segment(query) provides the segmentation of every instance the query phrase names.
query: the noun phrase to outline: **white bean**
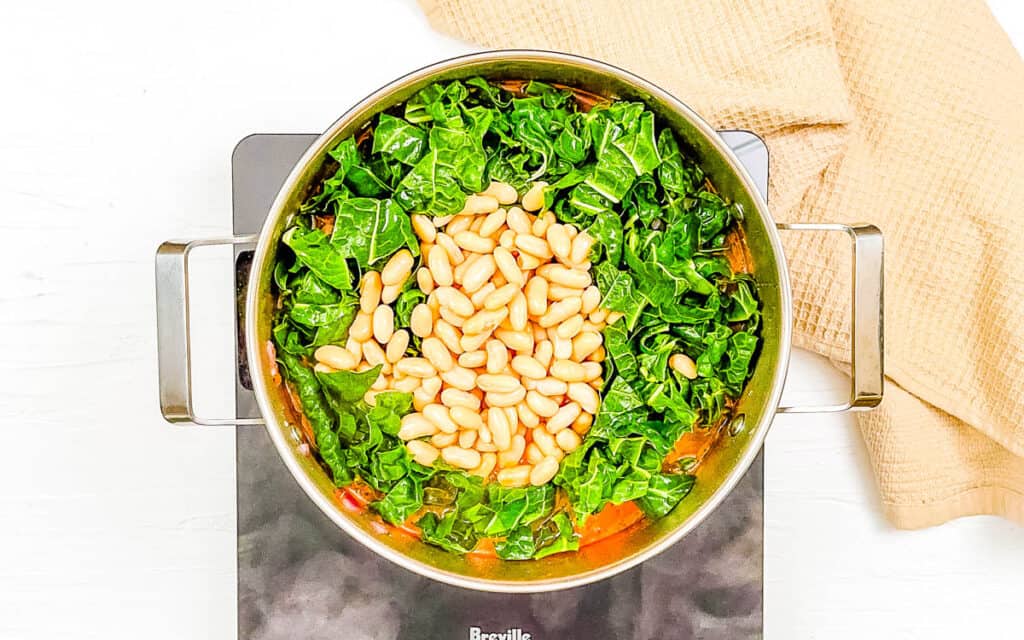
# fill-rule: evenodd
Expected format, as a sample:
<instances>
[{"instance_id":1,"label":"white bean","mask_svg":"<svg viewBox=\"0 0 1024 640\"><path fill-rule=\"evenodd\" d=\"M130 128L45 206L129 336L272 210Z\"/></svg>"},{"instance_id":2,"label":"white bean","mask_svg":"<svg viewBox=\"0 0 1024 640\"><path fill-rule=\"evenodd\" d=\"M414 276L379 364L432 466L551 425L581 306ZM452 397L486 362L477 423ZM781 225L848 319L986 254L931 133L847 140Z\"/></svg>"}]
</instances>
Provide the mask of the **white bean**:
<instances>
[{"instance_id":1,"label":"white bean","mask_svg":"<svg viewBox=\"0 0 1024 640\"><path fill-rule=\"evenodd\" d=\"M471 369L484 366L486 364L488 357L486 351L478 350L476 351L466 352L460 355L458 359L458 364L463 367Z\"/></svg>"},{"instance_id":2,"label":"white bean","mask_svg":"<svg viewBox=\"0 0 1024 640\"><path fill-rule=\"evenodd\" d=\"M571 429L564 429L556 433L555 436L556 444L566 453L571 453L579 447L582 441L579 435Z\"/></svg>"},{"instance_id":3,"label":"white bean","mask_svg":"<svg viewBox=\"0 0 1024 640\"><path fill-rule=\"evenodd\" d=\"M583 382L575 382L569 384L567 393L569 398L579 403L583 411L593 415L597 413L599 406L600 398L596 390L590 384Z\"/></svg>"},{"instance_id":4,"label":"white bean","mask_svg":"<svg viewBox=\"0 0 1024 640\"><path fill-rule=\"evenodd\" d=\"M481 454L475 450L454 446L450 446L442 449L441 454L442 459L449 464L456 467L468 470L478 467L481 462Z\"/></svg>"},{"instance_id":5,"label":"white bean","mask_svg":"<svg viewBox=\"0 0 1024 640\"><path fill-rule=\"evenodd\" d=\"M476 381L477 377L476 373L461 366L453 366L447 371L441 373L441 377L444 382L450 386L463 391L472 391L476 386Z\"/></svg>"},{"instance_id":6,"label":"white bean","mask_svg":"<svg viewBox=\"0 0 1024 640\"><path fill-rule=\"evenodd\" d=\"M427 216L420 214L413 214L411 217L411 223L413 230L420 239L426 243L434 243L437 233L436 228L431 220Z\"/></svg>"},{"instance_id":7,"label":"white bean","mask_svg":"<svg viewBox=\"0 0 1024 640\"><path fill-rule=\"evenodd\" d=\"M410 317L410 327L413 334L421 338L425 338L430 335L433 329L433 316L428 306L423 303L419 303L414 308Z\"/></svg>"},{"instance_id":8,"label":"white bean","mask_svg":"<svg viewBox=\"0 0 1024 640\"><path fill-rule=\"evenodd\" d=\"M552 456L547 456L534 466L530 473L529 480L531 485L536 486L540 486L545 484L551 480L557 474L559 467L559 463L558 459Z\"/></svg>"},{"instance_id":9,"label":"white bean","mask_svg":"<svg viewBox=\"0 0 1024 640\"><path fill-rule=\"evenodd\" d=\"M434 366L425 358L404 358L395 363L395 370L406 376L410 376L418 378L426 378L436 375L437 372Z\"/></svg>"},{"instance_id":10,"label":"white bean","mask_svg":"<svg viewBox=\"0 0 1024 640\"><path fill-rule=\"evenodd\" d=\"M441 245L436 245L431 248L427 258L427 262L430 275L434 283L441 286L450 286L453 282L453 278L452 267L448 253ZM444 234L439 234L439 236L444 236Z\"/></svg>"},{"instance_id":11,"label":"white bean","mask_svg":"<svg viewBox=\"0 0 1024 640\"><path fill-rule=\"evenodd\" d=\"M388 341L385 354L388 362L395 363L399 361L404 355L409 343L409 332L403 329L394 332L390 340Z\"/></svg>"},{"instance_id":12,"label":"white bean","mask_svg":"<svg viewBox=\"0 0 1024 640\"><path fill-rule=\"evenodd\" d=\"M498 463L501 468L505 468L518 465L525 451L526 447L525 437L522 435L516 435L511 438L510 446L498 453Z\"/></svg>"},{"instance_id":13,"label":"white bean","mask_svg":"<svg viewBox=\"0 0 1024 640\"><path fill-rule=\"evenodd\" d=\"M381 299L382 288L381 275L376 271L368 271L363 278L360 287L360 310L371 315L380 303Z\"/></svg>"},{"instance_id":14,"label":"white bean","mask_svg":"<svg viewBox=\"0 0 1024 640\"><path fill-rule=\"evenodd\" d=\"M530 189L525 193L522 199L522 205L524 209L531 212L540 210L544 204L544 188L548 186L546 182L538 181L532 185Z\"/></svg>"},{"instance_id":15,"label":"white bean","mask_svg":"<svg viewBox=\"0 0 1024 640\"><path fill-rule=\"evenodd\" d=\"M462 210L460 211L460 215L470 215L490 213L494 211L498 208L499 202L497 198L491 195L469 195Z\"/></svg>"},{"instance_id":16,"label":"white bean","mask_svg":"<svg viewBox=\"0 0 1024 640\"><path fill-rule=\"evenodd\" d=\"M325 345L320 347L315 351L314 356L316 360L329 366L337 370L353 370L358 363L356 358L351 352L344 348L336 345Z\"/></svg>"},{"instance_id":17,"label":"white bean","mask_svg":"<svg viewBox=\"0 0 1024 640\"><path fill-rule=\"evenodd\" d=\"M482 194L492 196L501 204L505 205L515 203L518 199L518 194L515 188L507 183L492 181L487 188Z\"/></svg>"},{"instance_id":18,"label":"white bean","mask_svg":"<svg viewBox=\"0 0 1024 640\"><path fill-rule=\"evenodd\" d=\"M547 431L552 434L556 434L560 431L570 426L581 413L581 408L579 404L575 402L571 402L559 408L555 415L550 418L546 424Z\"/></svg>"},{"instance_id":19,"label":"white bean","mask_svg":"<svg viewBox=\"0 0 1024 640\"><path fill-rule=\"evenodd\" d=\"M400 285L409 277L414 262L414 258L408 249L402 249L397 252L389 259L381 273L380 278L383 285Z\"/></svg>"},{"instance_id":20,"label":"white bean","mask_svg":"<svg viewBox=\"0 0 1024 640\"><path fill-rule=\"evenodd\" d=\"M527 396L527 391L521 386L510 392L490 392L485 395L485 399L490 407L506 407L518 405Z\"/></svg>"},{"instance_id":21,"label":"white bean","mask_svg":"<svg viewBox=\"0 0 1024 640\"><path fill-rule=\"evenodd\" d=\"M458 427L452 419L448 408L441 404L432 403L427 405L422 411L422 414L436 426L441 432L448 433L457 433Z\"/></svg>"},{"instance_id":22,"label":"white bean","mask_svg":"<svg viewBox=\"0 0 1024 640\"><path fill-rule=\"evenodd\" d=\"M453 388L447 388L442 390L441 395L442 404L450 408L460 406L476 410L480 410L480 400L474 395L465 391Z\"/></svg>"},{"instance_id":23,"label":"white bean","mask_svg":"<svg viewBox=\"0 0 1024 640\"><path fill-rule=\"evenodd\" d=\"M508 349L503 342L497 339L490 339L485 343L486 363L486 369L489 374L497 374L503 371L508 364Z\"/></svg>"},{"instance_id":24,"label":"white bean","mask_svg":"<svg viewBox=\"0 0 1024 640\"><path fill-rule=\"evenodd\" d=\"M524 278L522 272L517 263L515 258L509 249L502 246L495 249L493 255L497 267L509 283L522 286L524 282Z\"/></svg>"},{"instance_id":25,"label":"white bean","mask_svg":"<svg viewBox=\"0 0 1024 640\"><path fill-rule=\"evenodd\" d=\"M697 371L695 362L688 356L682 353L676 353L670 357L669 364L671 368L688 379L692 380L697 377Z\"/></svg>"},{"instance_id":26,"label":"white bean","mask_svg":"<svg viewBox=\"0 0 1024 640\"><path fill-rule=\"evenodd\" d=\"M500 470L497 475L497 480L502 486L511 487L522 487L528 485L532 468L530 465L517 465L517 466L505 468Z\"/></svg>"},{"instance_id":27,"label":"white bean","mask_svg":"<svg viewBox=\"0 0 1024 640\"><path fill-rule=\"evenodd\" d=\"M546 418L550 418L558 411L559 405L554 400L542 395L534 390L527 392L525 397L527 406L535 413L539 416Z\"/></svg>"},{"instance_id":28,"label":"white bean","mask_svg":"<svg viewBox=\"0 0 1024 640\"><path fill-rule=\"evenodd\" d=\"M440 454L439 450L428 443L420 440L411 440L406 445L409 452L414 461L424 466L431 466L436 460Z\"/></svg>"},{"instance_id":29,"label":"white bean","mask_svg":"<svg viewBox=\"0 0 1024 640\"><path fill-rule=\"evenodd\" d=\"M386 344L390 339L394 331L394 313L391 307L382 304L375 309L372 319L373 335L377 342L381 344Z\"/></svg>"},{"instance_id":30,"label":"white bean","mask_svg":"<svg viewBox=\"0 0 1024 640\"><path fill-rule=\"evenodd\" d=\"M400 426L398 437L403 440L413 440L421 437L435 435L438 431L437 427L420 413L409 413L401 418Z\"/></svg>"}]
</instances>

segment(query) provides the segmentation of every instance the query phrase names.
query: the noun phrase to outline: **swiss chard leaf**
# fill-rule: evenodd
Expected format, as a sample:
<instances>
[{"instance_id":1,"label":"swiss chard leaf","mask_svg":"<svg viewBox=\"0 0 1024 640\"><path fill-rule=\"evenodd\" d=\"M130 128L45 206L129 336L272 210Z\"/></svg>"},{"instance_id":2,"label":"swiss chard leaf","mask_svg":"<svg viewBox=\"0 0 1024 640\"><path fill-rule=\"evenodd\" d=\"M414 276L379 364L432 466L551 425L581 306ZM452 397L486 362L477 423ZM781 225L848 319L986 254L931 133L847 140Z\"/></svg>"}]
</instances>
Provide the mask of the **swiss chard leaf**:
<instances>
[{"instance_id":1,"label":"swiss chard leaf","mask_svg":"<svg viewBox=\"0 0 1024 640\"><path fill-rule=\"evenodd\" d=\"M380 200L371 198L350 198L341 203L336 218L330 244L342 255L355 259L362 269L368 268L386 259L400 248L408 247L414 255L418 255L419 244L412 230L409 216L391 199Z\"/></svg>"}]
</instances>

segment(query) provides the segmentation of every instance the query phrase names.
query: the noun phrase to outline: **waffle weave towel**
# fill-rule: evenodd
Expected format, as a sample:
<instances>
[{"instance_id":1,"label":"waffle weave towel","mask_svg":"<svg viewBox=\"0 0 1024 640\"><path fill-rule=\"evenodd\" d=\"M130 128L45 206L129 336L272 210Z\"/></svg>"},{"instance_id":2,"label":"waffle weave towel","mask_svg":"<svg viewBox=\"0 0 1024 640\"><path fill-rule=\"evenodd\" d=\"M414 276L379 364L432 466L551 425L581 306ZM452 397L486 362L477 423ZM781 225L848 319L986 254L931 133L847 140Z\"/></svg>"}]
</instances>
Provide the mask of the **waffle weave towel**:
<instances>
[{"instance_id":1,"label":"waffle weave towel","mask_svg":"<svg viewBox=\"0 0 1024 640\"><path fill-rule=\"evenodd\" d=\"M543 48L577 53L620 65L666 88L719 128L750 129L766 139L772 156L770 204L777 221L874 222L886 238L886 397L880 409L860 416L860 426L873 464L885 512L897 527L925 527L970 514L995 514L1024 521L1024 64L982 1L975 0L805 0L800 2L757 0L559 0L419 0L434 28L487 48ZM793 278L796 345L821 353L840 365L849 361L848 251L837 237L789 232L783 236Z\"/></svg>"}]
</instances>

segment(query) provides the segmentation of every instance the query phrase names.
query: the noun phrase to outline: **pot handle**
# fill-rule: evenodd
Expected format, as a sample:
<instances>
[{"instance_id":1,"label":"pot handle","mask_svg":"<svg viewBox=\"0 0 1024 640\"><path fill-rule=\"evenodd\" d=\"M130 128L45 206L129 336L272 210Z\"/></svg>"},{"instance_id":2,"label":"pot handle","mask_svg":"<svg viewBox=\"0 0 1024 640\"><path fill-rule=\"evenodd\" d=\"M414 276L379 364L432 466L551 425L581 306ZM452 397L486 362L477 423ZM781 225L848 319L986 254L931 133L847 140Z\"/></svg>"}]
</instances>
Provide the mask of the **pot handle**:
<instances>
[{"instance_id":1,"label":"pot handle","mask_svg":"<svg viewBox=\"0 0 1024 640\"><path fill-rule=\"evenodd\" d=\"M193 409L191 379L188 257L191 250L203 246L254 244L258 236L246 235L221 238L166 241L158 247L155 262L160 406L163 417L171 423L189 422L208 426L264 424L262 418L207 418L196 415Z\"/></svg>"},{"instance_id":2,"label":"pot handle","mask_svg":"<svg viewBox=\"0 0 1024 640\"><path fill-rule=\"evenodd\" d=\"M804 231L838 231L847 233L851 237L852 243L851 355L851 393L848 400L841 404L814 406L778 406L779 413L824 413L867 410L878 406L882 400L884 383L883 280L884 247L882 233L876 226L868 224L849 225L834 223L784 223L776 225L779 230Z\"/></svg>"}]
</instances>

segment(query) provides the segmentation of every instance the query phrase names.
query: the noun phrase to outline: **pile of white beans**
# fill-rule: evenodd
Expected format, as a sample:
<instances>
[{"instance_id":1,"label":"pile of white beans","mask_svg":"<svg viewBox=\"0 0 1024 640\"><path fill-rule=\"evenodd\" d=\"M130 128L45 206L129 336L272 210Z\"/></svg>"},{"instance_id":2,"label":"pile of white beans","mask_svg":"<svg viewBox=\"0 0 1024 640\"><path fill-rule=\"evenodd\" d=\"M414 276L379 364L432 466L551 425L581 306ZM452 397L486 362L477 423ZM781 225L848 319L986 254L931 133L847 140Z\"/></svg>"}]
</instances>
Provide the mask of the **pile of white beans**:
<instances>
[{"instance_id":1,"label":"pile of white beans","mask_svg":"<svg viewBox=\"0 0 1024 640\"><path fill-rule=\"evenodd\" d=\"M376 394L390 389L412 393L415 411L403 417L399 434L414 460L430 467L437 459L506 486L544 485L553 478L564 455L578 448L599 407L605 353L601 330L622 316L599 308L600 293L591 280L588 256L594 239L568 224L558 224L552 212L543 210L543 183L535 183L519 202L516 190L508 184L492 183L486 191L470 196L458 215L433 218L413 214L412 227L421 241L422 266L414 275L427 300L413 309L409 329L421 339L422 357L407 357L410 335L404 328L396 330L393 304L413 270L414 258L406 249L395 254L380 272L368 271L360 284L360 309L351 326L346 346L322 346L315 352L317 371L364 370L381 364L381 374L364 399L372 405Z\"/></svg>"}]
</instances>

